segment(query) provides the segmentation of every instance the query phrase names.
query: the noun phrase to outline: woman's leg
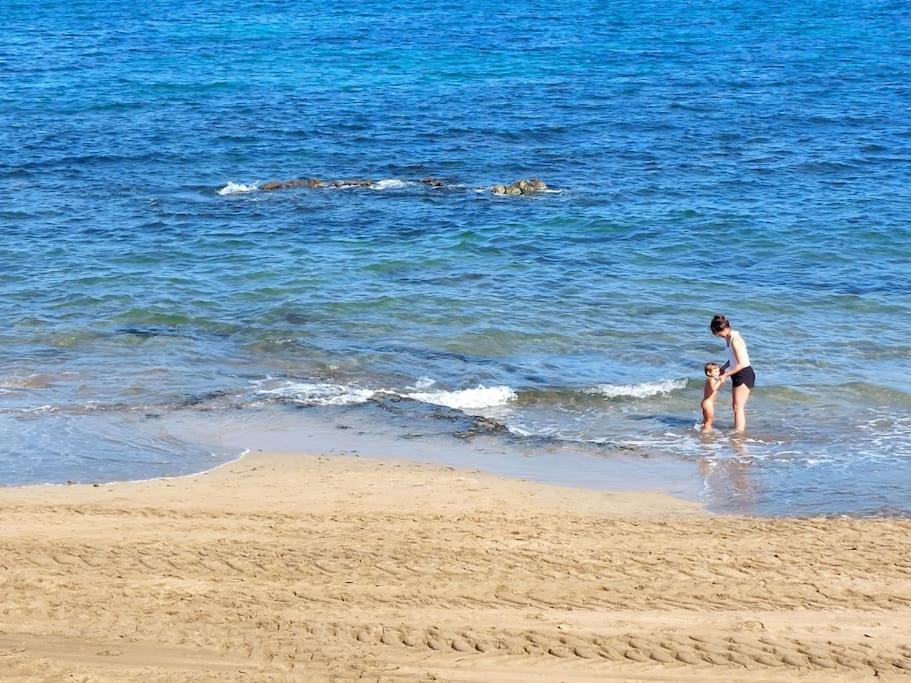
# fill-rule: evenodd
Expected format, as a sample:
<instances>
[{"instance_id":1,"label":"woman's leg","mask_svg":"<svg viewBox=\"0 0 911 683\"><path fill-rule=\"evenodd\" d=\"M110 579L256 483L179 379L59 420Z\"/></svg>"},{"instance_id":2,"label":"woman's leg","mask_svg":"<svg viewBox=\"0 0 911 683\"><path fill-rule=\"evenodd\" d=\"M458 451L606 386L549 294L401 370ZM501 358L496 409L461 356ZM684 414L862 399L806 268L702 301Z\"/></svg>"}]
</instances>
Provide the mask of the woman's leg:
<instances>
[{"instance_id":1,"label":"woman's leg","mask_svg":"<svg viewBox=\"0 0 911 683\"><path fill-rule=\"evenodd\" d=\"M743 432L746 428L745 408L751 391L749 387L745 384L740 385L732 388L732 397L734 420L734 430L737 432Z\"/></svg>"}]
</instances>

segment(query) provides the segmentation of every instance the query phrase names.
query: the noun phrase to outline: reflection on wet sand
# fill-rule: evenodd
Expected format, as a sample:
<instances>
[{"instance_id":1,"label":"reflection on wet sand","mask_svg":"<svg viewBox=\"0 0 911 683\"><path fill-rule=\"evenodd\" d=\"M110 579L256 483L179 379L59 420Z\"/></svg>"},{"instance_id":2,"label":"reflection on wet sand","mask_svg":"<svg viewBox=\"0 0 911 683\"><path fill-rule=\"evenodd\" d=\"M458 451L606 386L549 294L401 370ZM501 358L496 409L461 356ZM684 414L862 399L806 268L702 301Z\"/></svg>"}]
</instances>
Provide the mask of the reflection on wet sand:
<instances>
[{"instance_id":1,"label":"reflection on wet sand","mask_svg":"<svg viewBox=\"0 0 911 683\"><path fill-rule=\"evenodd\" d=\"M741 436L730 437L729 444L736 455L732 457L718 458L717 437L707 436L701 440L707 455L699 461L699 469L703 477L705 493L715 505L729 506L734 505L745 513L752 513L758 498L756 483L752 472L753 460L749 453L745 438Z\"/></svg>"}]
</instances>

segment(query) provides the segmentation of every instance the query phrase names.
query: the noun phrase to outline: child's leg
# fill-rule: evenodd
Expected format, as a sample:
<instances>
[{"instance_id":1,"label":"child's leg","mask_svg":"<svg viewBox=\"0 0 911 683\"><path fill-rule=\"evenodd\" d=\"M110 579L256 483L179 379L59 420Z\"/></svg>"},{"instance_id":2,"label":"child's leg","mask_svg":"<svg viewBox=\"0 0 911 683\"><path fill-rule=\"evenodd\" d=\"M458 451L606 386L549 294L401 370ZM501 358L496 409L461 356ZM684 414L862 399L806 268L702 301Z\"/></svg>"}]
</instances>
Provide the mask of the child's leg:
<instances>
[{"instance_id":1,"label":"child's leg","mask_svg":"<svg viewBox=\"0 0 911 683\"><path fill-rule=\"evenodd\" d=\"M713 402L709 400L704 400L701 405L703 414L703 425L701 431L704 432L709 432L712 430L714 414L714 409Z\"/></svg>"}]
</instances>

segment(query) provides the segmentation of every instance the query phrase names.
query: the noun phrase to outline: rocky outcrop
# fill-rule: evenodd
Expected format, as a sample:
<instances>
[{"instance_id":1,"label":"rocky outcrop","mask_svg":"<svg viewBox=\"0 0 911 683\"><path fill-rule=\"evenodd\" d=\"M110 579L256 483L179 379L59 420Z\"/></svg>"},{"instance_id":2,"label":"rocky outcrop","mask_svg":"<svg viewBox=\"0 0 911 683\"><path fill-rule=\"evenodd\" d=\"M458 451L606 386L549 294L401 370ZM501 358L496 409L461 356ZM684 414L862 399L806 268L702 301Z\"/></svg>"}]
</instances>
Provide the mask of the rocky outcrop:
<instances>
[{"instance_id":1,"label":"rocky outcrop","mask_svg":"<svg viewBox=\"0 0 911 683\"><path fill-rule=\"evenodd\" d=\"M272 180L262 184L258 189L265 191L271 191L287 189L306 188L314 189L331 188L335 189L355 187L370 187L374 185L374 181L366 179L355 179L324 181L314 178L297 178L283 181Z\"/></svg>"},{"instance_id":2,"label":"rocky outcrop","mask_svg":"<svg viewBox=\"0 0 911 683\"><path fill-rule=\"evenodd\" d=\"M259 186L259 189L265 191L271 191L283 189L298 188L321 188L326 187L326 183L318 179L312 178L298 178L285 181L279 181L275 180L269 181Z\"/></svg>"},{"instance_id":3,"label":"rocky outcrop","mask_svg":"<svg viewBox=\"0 0 911 683\"><path fill-rule=\"evenodd\" d=\"M374 181L366 179L351 179L349 180L337 180L331 181L328 185L328 187L333 188L366 187L370 187L374 185Z\"/></svg>"},{"instance_id":4,"label":"rocky outcrop","mask_svg":"<svg viewBox=\"0 0 911 683\"><path fill-rule=\"evenodd\" d=\"M399 187L409 184L414 184L414 181L407 182L387 180L378 182L368 179L354 179L323 181L317 178L295 178L288 180L271 180L260 185L251 187L243 186L240 191L249 191L254 188L263 191L271 191L302 188L317 189L369 188L380 189L387 189L392 186ZM509 184L496 184L486 189L492 194L508 196L530 195L551 189L541 178L519 179ZM434 176L427 176L420 179L419 183L426 187L437 189L461 186L451 186L443 180ZM223 189L219 194L229 194L234 192ZM395 185L386 185L390 183L398 183Z\"/></svg>"},{"instance_id":5,"label":"rocky outcrop","mask_svg":"<svg viewBox=\"0 0 911 683\"><path fill-rule=\"evenodd\" d=\"M478 416L473 418L471 423L467 429L452 433L456 438L465 439L470 439L478 435L497 433L507 433L508 429L506 425L489 418Z\"/></svg>"},{"instance_id":6,"label":"rocky outcrop","mask_svg":"<svg viewBox=\"0 0 911 683\"><path fill-rule=\"evenodd\" d=\"M491 194L504 195L529 195L549 189L545 182L539 178L526 179L521 179L507 185L501 184L494 185L490 188Z\"/></svg>"}]
</instances>

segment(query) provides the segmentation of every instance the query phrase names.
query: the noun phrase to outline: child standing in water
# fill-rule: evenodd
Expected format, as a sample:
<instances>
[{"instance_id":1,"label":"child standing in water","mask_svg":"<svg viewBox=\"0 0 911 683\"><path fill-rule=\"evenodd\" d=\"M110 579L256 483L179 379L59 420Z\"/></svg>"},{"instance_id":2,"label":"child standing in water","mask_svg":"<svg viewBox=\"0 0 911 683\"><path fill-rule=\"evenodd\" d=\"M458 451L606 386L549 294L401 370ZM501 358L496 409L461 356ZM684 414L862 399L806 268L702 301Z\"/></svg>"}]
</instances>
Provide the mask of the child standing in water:
<instances>
[{"instance_id":1,"label":"child standing in water","mask_svg":"<svg viewBox=\"0 0 911 683\"><path fill-rule=\"evenodd\" d=\"M701 403L701 407L704 421L701 431L705 433L711 432L713 423L714 413L714 404L719 390L724 380L721 375L721 367L716 363L710 362L705 364L704 369L706 377L706 382L704 388L704 397Z\"/></svg>"}]
</instances>

